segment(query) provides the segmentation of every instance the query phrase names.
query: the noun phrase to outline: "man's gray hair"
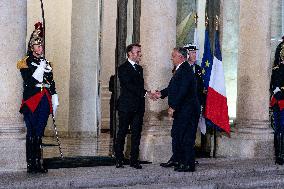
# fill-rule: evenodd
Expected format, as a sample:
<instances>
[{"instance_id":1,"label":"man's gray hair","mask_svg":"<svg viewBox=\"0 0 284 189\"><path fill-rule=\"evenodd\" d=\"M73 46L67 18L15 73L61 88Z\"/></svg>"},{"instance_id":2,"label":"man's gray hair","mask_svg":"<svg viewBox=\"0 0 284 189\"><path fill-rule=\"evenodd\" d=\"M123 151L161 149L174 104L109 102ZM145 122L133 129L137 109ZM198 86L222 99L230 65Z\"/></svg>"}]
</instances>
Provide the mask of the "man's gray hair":
<instances>
[{"instance_id":1,"label":"man's gray hair","mask_svg":"<svg viewBox=\"0 0 284 189\"><path fill-rule=\"evenodd\" d=\"M181 47L177 47L172 50L174 50L178 52L186 59L187 59L187 56L188 52L186 48Z\"/></svg>"}]
</instances>

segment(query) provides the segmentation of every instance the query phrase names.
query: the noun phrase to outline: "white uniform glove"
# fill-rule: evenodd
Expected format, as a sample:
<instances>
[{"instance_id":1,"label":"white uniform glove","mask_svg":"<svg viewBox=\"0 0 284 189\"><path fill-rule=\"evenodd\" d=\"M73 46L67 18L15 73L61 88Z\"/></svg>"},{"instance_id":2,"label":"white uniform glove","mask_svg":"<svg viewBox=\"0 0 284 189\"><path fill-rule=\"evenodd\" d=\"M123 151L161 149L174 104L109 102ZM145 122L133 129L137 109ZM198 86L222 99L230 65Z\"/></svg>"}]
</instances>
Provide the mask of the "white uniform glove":
<instances>
[{"instance_id":1,"label":"white uniform glove","mask_svg":"<svg viewBox=\"0 0 284 189\"><path fill-rule=\"evenodd\" d=\"M277 92L281 92L280 88L278 87L277 86L273 92L275 95Z\"/></svg>"},{"instance_id":2,"label":"white uniform glove","mask_svg":"<svg viewBox=\"0 0 284 189\"><path fill-rule=\"evenodd\" d=\"M55 118L57 107L59 105L58 96L59 95L56 94L52 95L52 101L53 115Z\"/></svg>"},{"instance_id":3,"label":"white uniform glove","mask_svg":"<svg viewBox=\"0 0 284 189\"><path fill-rule=\"evenodd\" d=\"M37 68L33 74L32 77L34 77L37 81L41 82L43 81L43 77L45 70L47 66L47 65L46 61L42 59L40 62L40 64L38 65L32 62L31 64L34 66L38 67Z\"/></svg>"}]
</instances>

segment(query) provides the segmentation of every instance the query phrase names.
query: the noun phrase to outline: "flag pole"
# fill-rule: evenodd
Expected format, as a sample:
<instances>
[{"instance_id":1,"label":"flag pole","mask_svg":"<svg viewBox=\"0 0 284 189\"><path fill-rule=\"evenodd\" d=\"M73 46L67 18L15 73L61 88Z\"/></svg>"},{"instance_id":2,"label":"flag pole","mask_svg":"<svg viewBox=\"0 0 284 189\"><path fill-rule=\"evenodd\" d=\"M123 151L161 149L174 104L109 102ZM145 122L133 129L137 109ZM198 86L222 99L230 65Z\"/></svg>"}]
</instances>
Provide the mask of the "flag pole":
<instances>
[{"instance_id":1,"label":"flag pole","mask_svg":"<svg viewBox=\"0 0 284 189\"><path fill-rule=\"evenodd\" d=\"M195 24L195 28L197 28L198 20L198 16L197 11L194 17Z\"/></svg>"},{"instance_id":2,"label":"flag pole","mask_svg":"<svg viewBox=\"0 0 284 189\"><path fill-rule=\"evenodd\" d=\"M213 158L216 158L217 141L217 135L216 137L217 133L216 126L214 126L213 131L214 143L213 154ZM215 30L218 31L219 27L219 19L218 15L216 15L215 20Z\"/></svg>"}]
</instances>

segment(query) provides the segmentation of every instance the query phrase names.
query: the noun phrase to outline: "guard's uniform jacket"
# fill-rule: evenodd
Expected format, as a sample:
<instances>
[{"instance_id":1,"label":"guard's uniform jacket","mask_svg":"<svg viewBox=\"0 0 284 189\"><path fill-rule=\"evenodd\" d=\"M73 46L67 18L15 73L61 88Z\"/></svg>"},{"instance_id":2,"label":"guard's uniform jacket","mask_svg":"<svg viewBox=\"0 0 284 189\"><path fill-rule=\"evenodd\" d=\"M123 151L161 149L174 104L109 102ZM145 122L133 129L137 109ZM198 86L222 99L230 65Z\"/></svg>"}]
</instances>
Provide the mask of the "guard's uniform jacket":
<instances>
[{"instance_id":1,"label":"guard's uniform jacket","mask_svg":"<svg viewBox=\"0 0 284 189\"><path fill-rule=\"evenodd\" d=\"M279 108L280 111L284 109L284 64L281 63L273 68L271 79L271 83L270 90L272 94L271 103L270 101L270 106L274 108ZM276 88L279 88L281 90L274 94L274 92L272 92L276 90Z\"/></svg>"},{"instance_id":2,"label":"guard's uniform jacket","mask_svg":"<svg viewBox=\"0 0 284 189\"><path fill-rule=\"evenodd\" d=\"M200 105L204 106L205 102L205 98L206 98L204 91L204 87L202 75L202 69L199 65L195 64L192 67L193 70L196 78L197 83L197 87L198 99L200 103Z\"/></svg>"},{"instance_id":3,"label":"guard's uniform jacket","mask_svg":"<svg viewBox=\"0 0 284 189\"><path fill-rule=\"evenodd\" d=\"M279 65L274 66L272 72L270 88L270 91L272 95L270 105L271 106L273 110L274 126L274 139L275 159L275 163L278 164L283 165L284 161L284 108L284 64L280 63Z\"/></svg>"},{"instance_id":4,"label":"guard's uniform jacket","mask_svg":"<svg viewBox=\"0 0 284 189\"><path fill-rule=\"evenodd\" d=\"M17 68L20 69L21 74L23 79L23 97L22 104L20 110L21 114L22 113L29 111L33 112L35 111L43 96L46 95L49 103L50 109L50 113L52 112L52 108L51 95L56 94L55 85L55 83L53 79L53 75L52 71L50 72L46 72L44 73L43 82L41 83L38 81L33 77L32 76L34 72L37 68L35 64L39 65L40 59L32 55L28 56L21 60L17 62Z\"/></svg>"}]
</instances>

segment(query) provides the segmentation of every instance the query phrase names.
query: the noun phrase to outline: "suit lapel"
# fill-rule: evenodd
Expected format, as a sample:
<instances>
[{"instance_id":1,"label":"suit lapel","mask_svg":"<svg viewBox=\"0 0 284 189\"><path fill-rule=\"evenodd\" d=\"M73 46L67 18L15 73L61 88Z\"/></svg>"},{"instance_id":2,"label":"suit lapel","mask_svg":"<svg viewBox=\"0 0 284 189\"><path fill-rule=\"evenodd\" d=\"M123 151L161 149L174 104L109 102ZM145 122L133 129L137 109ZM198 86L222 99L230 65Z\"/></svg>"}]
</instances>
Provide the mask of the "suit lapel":
<instances>
[{"instance_id":1,"label":"suit lapel","mask_svg":"<svg viewBox=\"0 0 284 189\"><path fill-rule=\"evenodd\" d=\"M135 70L135 69L129 61L127 61L129 69L131 72L139 76L141 76L141 66L139 65L138 64L139 70Z\"/></svg>"},{"instance_id":2,"label":"suit lapel","mask_svg":"<svg viewBox=\"0 0 284 189\"><path fill-rule=\"evenodd\" d=\"M186 61L182 63L176 71L172 78L171 79L169 85L171 85L171 83L172 83L179 78L180 72L181 72L183 68L184 70L186 66L190 66L188 62Z\"/></svg>"},{"instance_id":3,"label":"suit lapel","mask_svg":"<svg viewBox=\"0 0 284 189\"><path fill-rule=\"evenodd\" d=\"M184 64L188 64L188 62L183 62L176 71L175 74L179 73L183 68L184 70L184 66L187 66Z\"/></svg>"}]
</instances>

